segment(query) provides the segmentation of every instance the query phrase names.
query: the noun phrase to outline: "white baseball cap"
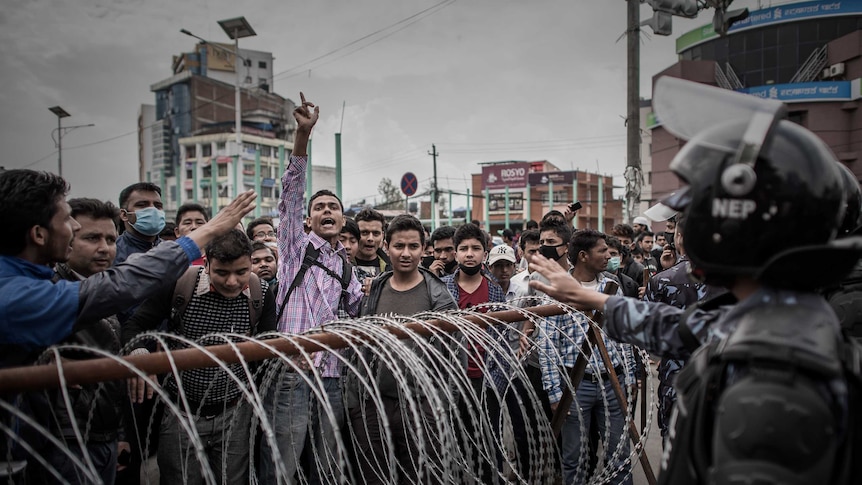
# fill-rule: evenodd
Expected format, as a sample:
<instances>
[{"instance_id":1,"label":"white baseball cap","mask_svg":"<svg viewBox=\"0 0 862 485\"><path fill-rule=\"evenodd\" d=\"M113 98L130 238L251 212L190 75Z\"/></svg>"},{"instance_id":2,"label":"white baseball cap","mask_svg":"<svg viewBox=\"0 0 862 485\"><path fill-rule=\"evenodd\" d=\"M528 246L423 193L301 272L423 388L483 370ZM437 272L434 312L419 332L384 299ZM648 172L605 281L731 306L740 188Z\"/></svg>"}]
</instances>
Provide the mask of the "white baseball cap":
<instances>
[{"instance_id":1,"label":"white baseball cap","mask_svg":"<svg viewBox=\"0 0 862 485\"><path fill-rule=\"evenodd\" d=\"M634 224L640 224L646 226L650 226L651 222L646 217L642 216L638 216L634 218L633 223Z\"/></svg>"},{"instance_id":2,"label":"white baseball cap","mask_svg":"<svg viewBox=\"0 0 862 485\"><path fill-rule=\"evenodd\" d=\"M503 244L494 247L490 250L488 264L490 266L501 260L508 261L515 264L516 260L514 249L507 245Z\"/></svg>"}]
</instances>

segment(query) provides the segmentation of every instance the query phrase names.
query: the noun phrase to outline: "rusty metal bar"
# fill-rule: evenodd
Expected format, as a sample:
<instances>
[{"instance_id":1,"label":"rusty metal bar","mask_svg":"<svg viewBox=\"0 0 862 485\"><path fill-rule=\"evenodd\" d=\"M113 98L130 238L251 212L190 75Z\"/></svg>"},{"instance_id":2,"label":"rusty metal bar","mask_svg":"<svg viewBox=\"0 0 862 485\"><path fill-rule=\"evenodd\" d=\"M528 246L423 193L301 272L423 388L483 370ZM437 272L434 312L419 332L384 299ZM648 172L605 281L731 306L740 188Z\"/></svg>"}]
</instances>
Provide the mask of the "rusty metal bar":
<instances>
[{"instance_id":1,"label":"rusty metal bar","mask_svg":"<svg viewBox=\"0 0 862 485\"><path fill-rule=\"evenodd\" d=\"M117 360L107 358L63 362L63 372L67 386L82 385L128 378L138 375ZM57 364L40 365L0 369L0 393L32 391L61 387ZM324 331L318 333L267 340L266 344L287 355L298 355L301 349L309 353L331 348L335 349L347 347L349 343L344 337ZM239 353L230 345L225 344L206 347L218 360L227 364L236 363L240 361L253 362L275 357L274 353L256 340L234 344ZM147 374L161 374L173 371L166 352L157 352L146 355L128 356L122 359ZM185 370L218 366L218 362L199 350L194 348L171 351L177 370ZM462 318L484 328L494 321L517 322L525 319L521 310L505 310L479 315L464 315ZM522 309L538 316L543 317L564 314L564 310L555 304ZM427 336L433 332L426 324L410 323L403 327L415 334ZM447 332L456 331L457 327L443 320L430 320L429 324ZM409 335L398 328L384 327L399 338L405 338Z\"/></svg>"}]
</instances>

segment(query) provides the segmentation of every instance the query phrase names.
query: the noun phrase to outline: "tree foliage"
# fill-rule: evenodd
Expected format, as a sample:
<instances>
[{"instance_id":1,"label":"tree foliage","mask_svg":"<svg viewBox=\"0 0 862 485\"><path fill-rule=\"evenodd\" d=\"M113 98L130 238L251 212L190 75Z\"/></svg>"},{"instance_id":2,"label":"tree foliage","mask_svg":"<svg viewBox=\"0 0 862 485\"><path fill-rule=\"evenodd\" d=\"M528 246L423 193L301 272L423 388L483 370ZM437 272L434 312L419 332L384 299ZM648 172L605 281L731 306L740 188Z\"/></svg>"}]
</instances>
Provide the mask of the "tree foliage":
<instances>
[{"instance_id":1,"label":"tree foliage","mask_svg":"<svg viewBox=\"0 0 862 485\"><path fill-rule=\"evenodd\" d=\"M394 205L398 203L403 203L404 198L399 186L393 184L391 179L384 177L380 182L378 186L378 191L383 198L382 206Z\"/></svg>"}]
</instances>

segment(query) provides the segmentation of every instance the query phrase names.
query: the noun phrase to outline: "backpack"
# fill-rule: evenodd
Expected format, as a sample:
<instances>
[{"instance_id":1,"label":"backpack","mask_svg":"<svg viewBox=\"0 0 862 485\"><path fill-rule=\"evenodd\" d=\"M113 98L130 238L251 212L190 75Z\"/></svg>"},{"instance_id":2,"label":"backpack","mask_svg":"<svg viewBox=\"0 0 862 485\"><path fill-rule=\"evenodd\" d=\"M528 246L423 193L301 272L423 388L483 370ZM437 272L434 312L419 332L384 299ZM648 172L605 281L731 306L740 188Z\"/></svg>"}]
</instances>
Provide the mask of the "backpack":
<instances>
[{"instance_id":1,"label":"backpack","mask_svg":"<svg viewBox=\"0 0 862 485\"><path fill-rule=\"evenodd\" d=\"M692 356L675 381L678 398L670 423L671 440L664 452L659 483L665 485L704 483L734 483L741 477L764 483L806 484L811 483L855 484L862 482L862 464L858 458L862 450L862 418L858 414L862 401L862 345L845 335L836 338L835 330L823 316L804 308L757 309L742 317L736 330L727 338L701 346ZM847 395L843 397L832 383L846 387Z\"/></svg>"},{"instance_id":2,"label":"backpack","mask_svg":"<svg viewBox=\"0 0 862 485\"><path fill-rule=\"evenodd\" d=\"M178 279L173 292L171 315L169 322L169 331L182 334L182 318L198 284L203 267L192 266ZM255 274L251 272L249 283L250 297L248 301L251 326L251 335L256 335L257 327L263 312L263 293L261 279Z\"/></svg>"},{"instance_id":3,"label":"backpack","mask_svg":"<svg viewBox=\"0 0 862 485\"><path fill-rule=\"evenodd\" d=\"M340 316L346 316L347 300L349 294L347 290L353 277L353 267L346 259L343 254L337 253L342 260L343 264L343 271L341 276L325 266L318 260L320 252L310 241L306 245L303 260L300 268L293 280L282 302L277 314L276 322L280 322L282 315L293 292L302 282L306 273L311 266L316 266L320 268L334 279L340 281L342 289L339 304L339 312Z\"/></svg>"}]
</instances>

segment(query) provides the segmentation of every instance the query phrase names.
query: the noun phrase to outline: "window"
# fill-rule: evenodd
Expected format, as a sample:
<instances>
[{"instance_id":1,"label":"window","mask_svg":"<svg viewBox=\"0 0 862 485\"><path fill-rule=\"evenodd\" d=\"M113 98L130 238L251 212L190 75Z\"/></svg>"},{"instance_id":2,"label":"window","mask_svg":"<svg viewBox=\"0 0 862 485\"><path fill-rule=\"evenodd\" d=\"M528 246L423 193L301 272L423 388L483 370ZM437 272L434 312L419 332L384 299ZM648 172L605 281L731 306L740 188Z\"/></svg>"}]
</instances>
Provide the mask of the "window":
<instances>
[{"instance_id":1,"label":"window","mask_svg":"<svg viewBox=\"0 0 862 485\"><path fill-rule=\"evenodd\" d=\"M218 165L218 172L217 172L219 177L226 177L227 175L227 164L222 164Z\"/></svg>"},{"instance_id":2,"label":"window","mask_svg":"<svg viewBox=\"0 0 862 485\"><path fill-rule=\"evenodd\" d=\"M208 165L210 166L203 167L202 172L202 176L203 178L207 178L211 177L211 169L212 165Z\"/></svg>"},{"instance_id":3,"label":"window","mask_svg":"<svg viewBox=\"0 0 862 485\"><path fill-rule=\"evenodd\" d=\"M273 187L261 187L261 196L264 198L272 198L273 196L273 191L274 193Z\"/></svg>"},{"instance_id":4,"label":"window","mask_svg":"<svg viewBox=\"0 0 862 485\"><path fill-rule=\"evenodd\" d=\"M249 59L243 59L243 65L247 67L251 67L252 65L252 61Z\"/></svg>"},{"instance_id":5,"label":"window","mask_svg":"<svg viewBox=\"0 0 862 485\"><path fill-rule=\"evenodd\" d=\"M191 159L196 158L196 146L194 145L190 145L186 147L186 157L187 159Z\"/></svg>"},{"instance_id":6,"label":"window","mask_svg":"<svg viewBox=\"0 0 862 485\"><path fill-rule=\"evenodd\" d=\"M186 195L185 196L186 200L190 200L194 199L193 194L193 189L187 189L185 192Z\"/></svg>"},{"instance_id":7,"label":"window","mask_svg":"<svg viewBox=\"0 0 862 485\"><path fill-rule=\"evenodd\" d=\"M261 69L266 69L267 67L267 62L265 61L259 61L258 63L258 67Z\"/></svg>"},{"instance_id":8,"label":"window","mask_svg":"<svg viewBox=\"0 0 862 485\"><path fill-rule=\"evenodd\" d=\"M217 142L217 150L220 154L221 153L226 149L226 142Z\"/></svg>"},{"instance_id":9,"label":"window","mask_svg":"<svg viewBox=\"0 0 862 485\"><path fill-rule=\"evenodd\" d=\"M212 155L212 145L208 143L203 145L202 146L202 156L204 157L208 157Z\"/></svg>"},{"instance_id":10,"label":"window","mask_svg":"<svg viewBox=\"0 0 862 485\"><path fill-rule=\"evenodd\" d=\"M194 176L193 169L187 169L186 172L186 176L185 174L186 179L192 179Z\"/></svg>"},{"instance_id":11,"label":"window","mask_svg":"<svg viewBox=\"0 0 862 485\"><path fill-rule=\"evenodd\" d=\"M272 148L269 146L263 145L260 147L261 155L261 156L268 157L272 156Z\"/></svg>"},{"instance_id":12,"label":"window","mask_svg":"<svg viewBox=\"0 0 862 485\"><path fill-rule=\"evenodd\" d=\"M175 202L177 199L177 186L173 184L170 188L169 192L170 200L171 202Z\"/></svg>"}]
</instances>

